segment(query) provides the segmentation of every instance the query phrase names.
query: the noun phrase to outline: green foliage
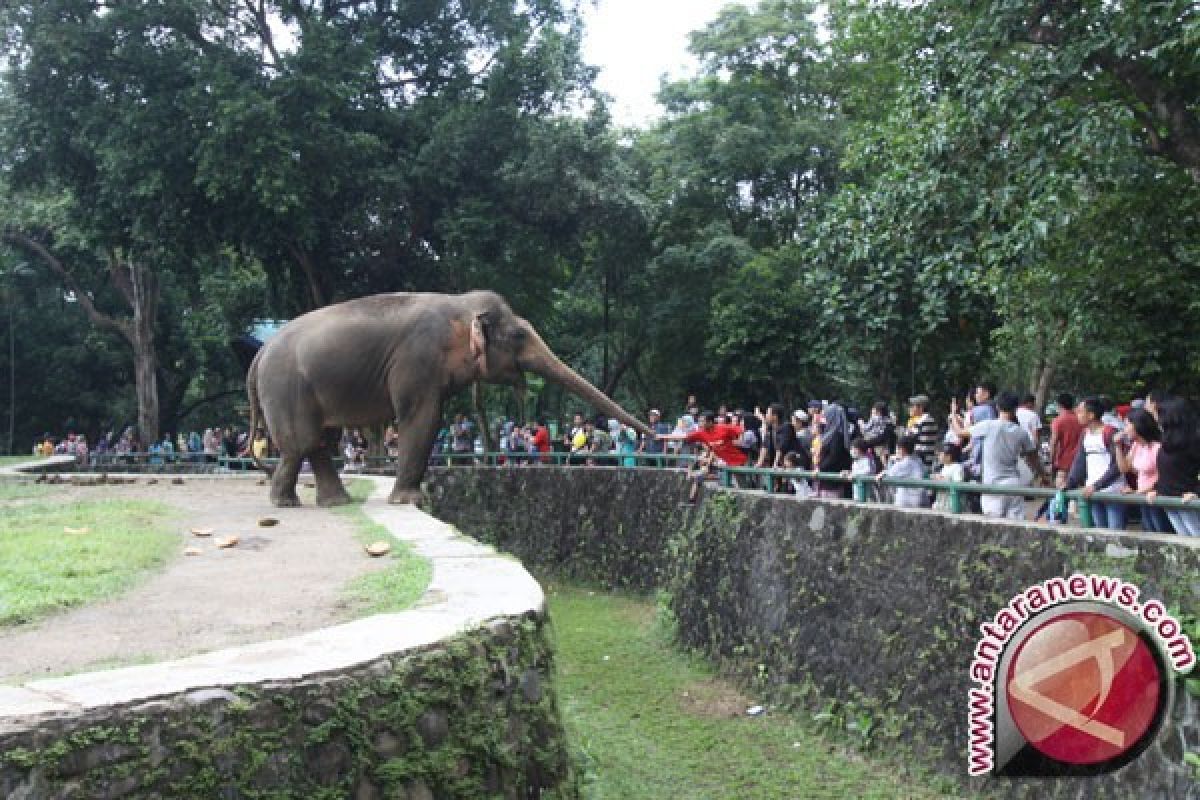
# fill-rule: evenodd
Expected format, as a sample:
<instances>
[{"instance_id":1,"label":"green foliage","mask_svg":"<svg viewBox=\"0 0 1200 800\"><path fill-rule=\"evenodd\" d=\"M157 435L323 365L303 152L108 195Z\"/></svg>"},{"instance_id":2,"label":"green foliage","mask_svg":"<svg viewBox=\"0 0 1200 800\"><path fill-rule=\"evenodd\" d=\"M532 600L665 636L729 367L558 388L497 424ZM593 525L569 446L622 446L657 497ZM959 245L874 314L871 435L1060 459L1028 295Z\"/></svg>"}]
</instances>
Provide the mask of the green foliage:
<instances>
[{"instance_id":1,"label":"green foliage","mask_svg":"<svg viewBox=\"0 0 1200 800\"><path fill-rule=\"evenodd\" d=\"M911 264L921 297L934 301L917 315L926 326L959 316L975 329L941 332L936 341L976 339L975 353L987 355L991 328L997 370L1012 384L1032 388L1053 382L1122 394L1165 382L1193 389L1197 364L1174 345L1191 335L1187 321L1195 301L1197 244L1193 219L1198 198L1195 165L1169 163L1148 142L1166 133L1147 121L1154 114L1132 95L1125 67L1144 50L1145 91L1159 92L1168 107L1180 95L1178 80L1198 69L1195 54L1179 54L1176 21L1189 15L1164 3L1153 11L1094 3L1062 9L1019 3L905 5L853 2L835 3L831 15L837 59L848 66L848 102L853 113L844 167L857 177L848 203L834 205L825 229L847 241L836 263L845 265L844 253ZM929 275L942 275L947 291L923 284ZM1182 114L1196 124L1194 105Z\"/></svg>"},{"instance_id":2,"label":"green foliage","mask_svg":"<svg viewBox=\"0 0 1200 800\"><path fill-rule=\"evenodd\" d=\"M922 391L943 397L986 376L1044 395L1059 387L1127 396L1153 386L1200 392L1200 359L1184 343L1200 335L1200 107L1200 14L1189 0L1134 4L839 0L821 6L800 0L729 6L690 39L698 74L660 87L665 118L646 131L616 131L580 54L581 16L566 0L401 3L183 0L111 8L82 0L8 3L0 13L7 67L0 82L0 228L10 245L0 256L12 316L18 375L35 377L16 398L20 440L75 419L92 431L133 417L135 373L115 330L85 313L88 304L122 323L138 317L117 276L121 265L135 264L148 275L152 336L134 347L143 364L154 358L164 426L201 425L233 413L242 371L226 345L256 317L286 318L336 300L379 291L497 289L538 326L565 360L628 406L676 409L687 393L737 404L834 396L860 403ZM12 231L35 238L66 266L70 281L12 242ZM555 386L533 394L537 412L572 408Z\"/></svg>"}]
</instances>

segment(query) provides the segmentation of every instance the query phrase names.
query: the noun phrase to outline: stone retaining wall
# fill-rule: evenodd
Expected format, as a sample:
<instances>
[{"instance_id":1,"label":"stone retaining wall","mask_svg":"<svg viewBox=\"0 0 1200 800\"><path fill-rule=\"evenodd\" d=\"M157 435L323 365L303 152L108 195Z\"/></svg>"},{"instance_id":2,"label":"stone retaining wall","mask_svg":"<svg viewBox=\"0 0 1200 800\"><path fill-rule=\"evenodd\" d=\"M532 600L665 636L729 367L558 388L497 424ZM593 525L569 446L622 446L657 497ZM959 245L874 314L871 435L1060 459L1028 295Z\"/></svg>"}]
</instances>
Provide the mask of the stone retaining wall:
<instances>
[{"instance_id":1,"label":"stone retaining wall","mask_svg":"<svg viewBox=\"0 0 1200 800\"><path fill-rule=\"evenodd\" d=\"M432 583L421 603L412 610L366 618L292 638L244 646L168 662L0 687L0 796L10 800L138 798L356 798L575 798L579 795L553 688L553 653L541 589L519 563L471 540L413 508L387 506L383 499L391 481L383 481L364 510L433 563Z\"/></svg>"},{"instance_id":2,"label":"stone retaining wall","mask_svg":"<svg viewBox=\"0 0 1200 800\"><path fill-rule=\"evenodd\" d=\"M1200 544L1172 536L1119 536L1099 531L1042 527L889 507L865 507L837 501L805 501L747 492L715 492L697 509L678 507L687 485L681 473L668 471L540 468L434 469L428 484L438 516L519 556L527 564L610 585L666 591L682 642L732 667L776 696L830 715L882 750L911 752L972 788L1019 797L1200 798L1200 781L1183 754L1200 752L1200 702L1179 679L1170 720L1147 753L1111 776L1056 782L966 781L966 705L969 665L981 622L992 617L1015 593L1037 582L1076 571L1103 573L1136 582L1147 596L1162 598L1174 612L1200 613Z\"/></svg>"}]
</instances>

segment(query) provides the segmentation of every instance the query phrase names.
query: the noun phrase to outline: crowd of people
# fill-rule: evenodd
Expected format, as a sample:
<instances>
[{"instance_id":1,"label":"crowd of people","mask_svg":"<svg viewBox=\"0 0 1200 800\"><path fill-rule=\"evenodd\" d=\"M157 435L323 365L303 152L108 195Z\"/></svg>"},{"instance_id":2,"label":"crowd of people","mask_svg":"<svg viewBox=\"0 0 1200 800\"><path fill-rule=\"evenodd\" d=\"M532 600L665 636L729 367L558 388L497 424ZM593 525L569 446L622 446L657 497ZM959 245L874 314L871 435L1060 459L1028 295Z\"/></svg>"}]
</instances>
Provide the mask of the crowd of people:
<instances>
[{"instance_id":1,"label":"crowd of people","mask_svg":"<svg viewBox=\"0 0 1200 800\"><path fill-rule=\"evenodd\" d=\"M654 408L646 414L654 436L643 435L616 420L576 413L555 447L543 421L500 423L500 448L513 463L530 463L554 449L569 453L566 463L634 466L674 463L670 460L636 456L692 455L693 484L688 502L696 502L701 486L718 465L818 472L821 477L739 475L739 483L769 491L832 498L851 497L853 479L870 479L869 499L903 506L949 508L951 494L917 485L898 485L883 478L1005 486L1006 494L967 491L958 493L965 508L993 517L1024 519L1031 515L1050 522L1066 522L1072 510L1062 494L1033 508L1018 489L1033 486L1081 490L1097 526L1124 530L1135 518L1146 531L1200 535L1200 510L1158 508L1152 504L1158 496L1194 501L1200 491L1200 419L1188 400L1156 391L1118 406L1094 396L1079 399L1063 393L1047 409L1048 425L1031 394L1020 397L984 381L961 400L952 397L946 417L935 418L928 395L911 396L903 420L880 401L865 415L836 402L814 400L793 411L775 403L764 409L701 411L693 396L673 426ZM478 447L472 422L461 414L444 431L435 452L471 453ZM1119 502L1117 495L1140 494L1149 504Z\"/></svg>"},{"instance_id":2,"label":"crowd of people","mask_svg":"<svg viewBox=\"0 0 1200 800\"><path fill-rule=\"evenodd\" d=\"M180 432L176 435L166 431L160 438L144 444L135 427L130 426L119 432L109 431L97 438L94 445L90 445L87 436L81 433L69 432L58 438L47 432L34 443L31 454L40 456L61 455L73 455L80 464L101 464L112 458L128 456L144 459L150 463L165 463L184 460L215 460L221 457L237 457L249 455L253 449L266 456L266 435L261 433L252 440L247 433L231 426L207 428L203 431Z\"/></svg>"},{"instance_id":3,"label":"crowd of people","mask_svg":"<svg viewBox=\"0 0 1200 800\"><path fill-rule=\"evenodd\" d=\"M508 464L524 464L554 461L583 465L666 466L685 463L693 475L690 503L719 465L821 473L816 476L773 474L737 476L740 485L803 496L850 498L854 481L868 484L868 499L902 506L949 508L952 494L905 481L937 481L1007 487L1004 494L970 491L956 493L967 509L996 517L1066 522L1073 510L1062 494L1031 508L1021 487L1041 486L1081 490L1096 526L1123 530L1136 520L1145 531L1200 536L1200 510L1155 507L1159 496L1193 502L1200 491L1200 418L1189 400L1156 391L1118 406L1094 396L1078 400L1064 393L1046 408L1047 424L1031 395L1020 397L984 381L962 399L950 398L948 415L939 421L926 394L909 398L903 419L879 401L865 414L836 402L814 400L791 412L781 404L747 410L702 411L693 395L671 425L657 408L647 411L650 434L643 434L618 420L575 413L570 424L554 432L544 419L501 421L495 430L499 448ZM250 433L226 426L171 435L144 446L133 427L99 436L93 447L82 433L40 437L32 449L35 455L72 455L82 463L102 463L107 459L136 455L154 463L273 455L266 432ZM460 413L439 431L430 459L433 464L468 460L483 449L482 438L470 417ZM361 429L346 429L339 447L346 470L365 469L369 447ZM383 455L396 457L400 444L397 427L389 424L382 437ZM1120 495L1140 494L1146 503L1120 502Z\"/></svg>"}]
</instances>

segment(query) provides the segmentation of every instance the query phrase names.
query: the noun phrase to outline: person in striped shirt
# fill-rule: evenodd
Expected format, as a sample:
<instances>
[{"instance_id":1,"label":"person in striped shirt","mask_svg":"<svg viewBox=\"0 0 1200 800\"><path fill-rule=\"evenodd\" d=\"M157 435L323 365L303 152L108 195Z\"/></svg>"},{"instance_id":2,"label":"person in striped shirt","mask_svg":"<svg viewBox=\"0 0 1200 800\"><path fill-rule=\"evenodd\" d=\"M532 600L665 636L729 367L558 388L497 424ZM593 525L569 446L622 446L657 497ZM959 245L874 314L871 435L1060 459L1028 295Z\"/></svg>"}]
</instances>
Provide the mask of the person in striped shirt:
<instances>
[{"instance_id":1,"label":"person in striped shirt","mask_svg":"<svg viewBox=\"0 0 1200 800\"><path fill-rule=\"evenodd\" d=\"M908 430L908 434L915 438L914 455L922 461L928 471L932 468L935 458L937 448L941 438L938 423L929 412L930 400L928 396L923 394L917 394L908 400L910 415Z\"/></svg>"}]
</instances>

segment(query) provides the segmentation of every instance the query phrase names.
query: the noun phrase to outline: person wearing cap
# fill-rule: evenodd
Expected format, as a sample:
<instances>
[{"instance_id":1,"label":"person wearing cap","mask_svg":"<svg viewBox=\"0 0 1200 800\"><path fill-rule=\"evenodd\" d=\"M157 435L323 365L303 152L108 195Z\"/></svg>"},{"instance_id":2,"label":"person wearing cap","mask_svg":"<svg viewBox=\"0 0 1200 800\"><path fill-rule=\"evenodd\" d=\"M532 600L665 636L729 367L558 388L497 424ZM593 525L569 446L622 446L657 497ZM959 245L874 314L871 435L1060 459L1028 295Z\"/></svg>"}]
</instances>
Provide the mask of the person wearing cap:
<instances>
[{"instance_id":1,"label":"person wearing cap","mask_svg":"<svg viewBox=\"0 0 1200 800\"><path fill-rule=\"evenodd\" d=\"M918 394L909 398L910 419L907 431L909 435L915 437L914 453L925 465L927 472L931 470L936 456L936 450L941 438L938 424L929 412L930 398L924 394Z\"/></svg>"}]
</instances>

